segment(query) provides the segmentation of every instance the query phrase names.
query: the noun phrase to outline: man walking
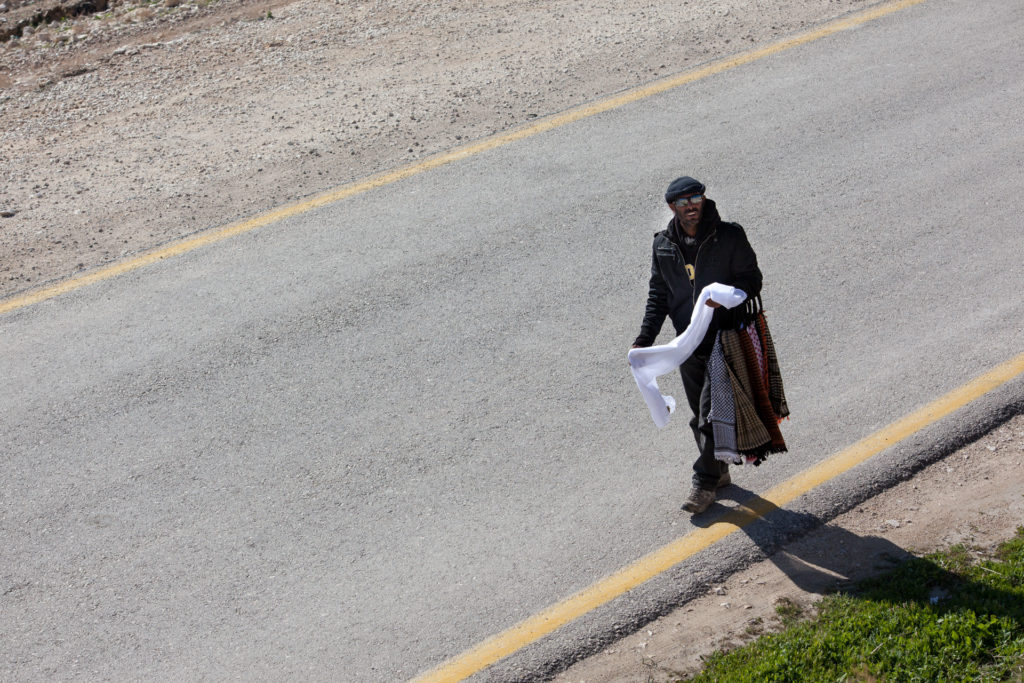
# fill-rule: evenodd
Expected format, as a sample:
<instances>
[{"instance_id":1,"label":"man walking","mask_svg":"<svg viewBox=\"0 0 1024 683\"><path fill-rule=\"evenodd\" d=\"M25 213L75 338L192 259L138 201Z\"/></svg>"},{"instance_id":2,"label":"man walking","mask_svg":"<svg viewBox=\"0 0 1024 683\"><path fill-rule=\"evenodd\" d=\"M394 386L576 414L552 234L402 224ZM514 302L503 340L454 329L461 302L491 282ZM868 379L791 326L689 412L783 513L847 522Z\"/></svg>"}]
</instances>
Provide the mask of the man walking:
<instances>
[{"instance_id":1,"label":"man walking","mask_svg":"<svg viewBox=\"0 0 1024 683\"><path fill-rule=\"evenodd\" d=\"M761 292L762 278L756 256L741 226L721 220L715 202L705 196L705 185L685 175L672 181L664 195L673 215L666 229L654 235L651 276L645 314L634 348L651 346L655 342L667 315L672 321L678 336L688 325L697 296L706 285L716 282L741 289L751 300ZM712 426L707 419L710 411L710 388L707 379L707 364L718 329L734 329L743 321L744 307L728 310L709 300L706 304L717 309L706 335L694 354L680 366L683 385L693 416L690 423L700 453L693 466L692 487L683 509L695 514L705 511L715 499L715 490L731 483L727 464L715 459Z\"/></svg>"}]
</instances>

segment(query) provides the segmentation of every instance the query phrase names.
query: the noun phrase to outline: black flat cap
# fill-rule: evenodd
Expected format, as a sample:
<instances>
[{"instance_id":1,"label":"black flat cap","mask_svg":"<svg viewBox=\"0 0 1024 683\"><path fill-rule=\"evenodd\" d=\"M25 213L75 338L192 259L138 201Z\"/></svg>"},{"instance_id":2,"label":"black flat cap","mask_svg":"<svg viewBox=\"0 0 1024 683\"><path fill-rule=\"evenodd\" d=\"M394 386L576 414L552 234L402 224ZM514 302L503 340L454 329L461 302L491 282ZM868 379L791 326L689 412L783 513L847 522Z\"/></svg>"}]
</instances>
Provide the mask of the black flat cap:
<instances>
[{"instance_id":1,"label":"black flat cap","mask_svg":"<svg viewBox=\"0 0 1024 683\"><path fill-rule=\"evenodd\" d=\"M704 193L706 188L702 183L691 177L687 176L683 176L671 182L665 194L665 198L667 202L672 202L680 197Z\"/></svg>"}]
</instances>

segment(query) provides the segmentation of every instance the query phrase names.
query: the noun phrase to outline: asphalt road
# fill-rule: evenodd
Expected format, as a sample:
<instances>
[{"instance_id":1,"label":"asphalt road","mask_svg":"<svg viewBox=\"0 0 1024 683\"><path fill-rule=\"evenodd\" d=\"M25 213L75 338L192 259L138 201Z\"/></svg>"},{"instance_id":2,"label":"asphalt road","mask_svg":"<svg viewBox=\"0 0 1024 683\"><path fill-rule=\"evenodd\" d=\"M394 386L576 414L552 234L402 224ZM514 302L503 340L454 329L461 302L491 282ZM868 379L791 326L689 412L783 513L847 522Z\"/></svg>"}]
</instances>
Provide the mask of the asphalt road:
<instances>
[{"instance_id":1,"label":"asphalt road","mask_svg":"<svg viewBox=\"0 0 1024 683\"><path fill-rule=\"evenodd\" d=\"M930 0L891 16L673 90L0 317L0 678L7 680L197 678L391 680L412 677L691 530L681 504L694 451L683 416L657 432L626 367L625 354L642 317L652 235L669 217L660 196L669 180L685 172L706 182L725 219L743 223L762 262L767 304L794 417L783 427L791 453L733 475L742 491L765 490L1024 349L1022 280L1024 3ZM639 592L615 603L594 630L550 638L536 653L481 677L522 677L554 652L585 648L646 598ZM750 550L737 544L733 551L705 556L654 589L680 596L699 588L701 577L744 561ZM834 508L892 473L894 458L884 459L821 498ZM678 379L662 382L681 399Z\"/></svg>"}]
</instances>

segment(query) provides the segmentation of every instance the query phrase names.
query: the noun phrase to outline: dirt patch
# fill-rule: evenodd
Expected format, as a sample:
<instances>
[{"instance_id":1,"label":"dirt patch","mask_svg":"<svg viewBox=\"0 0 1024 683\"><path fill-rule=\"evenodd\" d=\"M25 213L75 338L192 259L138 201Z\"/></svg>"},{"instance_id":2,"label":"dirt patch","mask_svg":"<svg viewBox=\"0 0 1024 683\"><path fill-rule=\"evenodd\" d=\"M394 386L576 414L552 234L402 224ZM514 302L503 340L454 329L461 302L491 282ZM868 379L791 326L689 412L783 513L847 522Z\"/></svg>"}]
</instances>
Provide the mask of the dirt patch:
<instances>
[{"instance_id":1,"label":"dirt patch","mask_svg":"<svg viewBox=\"0 0 1024 683\"><path fill-rule=\"evenodd\" d=\"M696 3L641 0L509 0L484 4L468 0L440 3L375 0L269 2L252 0L113 2L104 10L23 29L20 36L0 43L0 237L0 297L124 258L190 234L278 206L576 105L753 46L867 5L863 0L721 0ZM37 11L44 2L0 1L0 25L14 21L15 13Z\"/></svg>"},{"instance_id":2,"label":"dirt patch","mask_svg":"<svg viewBox=\"0 0 1024 683\"><path fill-rule=\"evenodd\" d=\"M701 670L702 658L719 649L731 649L779 627L779 610L811 615L814 602L828 592L877 573L912 555L919 555L960 543L986 551L1011 537L1018 526L1024 524L1024 416L1017 416L981 439L916 474L913 478L885 491L750 568L711 588L709 594L655 621L554 678L561 683L673 681Z\"/></svg>"}]
</instances>

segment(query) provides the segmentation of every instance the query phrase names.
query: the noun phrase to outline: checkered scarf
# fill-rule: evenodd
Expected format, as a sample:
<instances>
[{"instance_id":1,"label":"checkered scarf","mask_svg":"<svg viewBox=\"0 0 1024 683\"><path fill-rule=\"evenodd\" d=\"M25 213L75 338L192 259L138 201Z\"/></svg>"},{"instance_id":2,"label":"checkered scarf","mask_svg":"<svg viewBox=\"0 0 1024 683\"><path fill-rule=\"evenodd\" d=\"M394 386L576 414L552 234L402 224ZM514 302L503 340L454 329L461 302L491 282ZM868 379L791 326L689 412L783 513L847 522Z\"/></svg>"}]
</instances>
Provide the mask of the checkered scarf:
<instances>
[{"instance_id":1,"label":"checkered scarf","mask_svg":"<svg viewBox=\"0 0 1024 683\"><path fill-rule=\"evenodd\" d=\"M754 393L746 368L746 361L740 341L740 332L733 330L721 330L720 339L734 395L736 424L736 441L738 450L745 454L759 454L766 451L771 442L771 438L760 418L754 404Z\"/></svg>"},{"instance_id":2,"label":"checkered scarf","mask_svg":"<svg viewBox=\"0 0 1024 683\"><path fill-rule=\"evenodd\" d=\"M773 341L763 313L760 313L755 320L757 328L763 347L767 365L768 391L772 408L776 416L781 419L788 417L790 413L785 398L780 369Z\"/></svg>"},{"instance_id":3,"label":"checkered scarf","mask_svg":"<svg viewBox=\"0 0 1024 683\"><path fill-rule=\"evenodd\" d=\"M777 358L763 314L759 313L753 325L743 330L722 330L719 337L733 389L735 406L736 446L742 454L758 459L770 453L786 452L787 448L778 425L781 418L790 414L785 400Z\"/></svg>"},{"instance_id":4,"label":"checkered scarf","mask_svg":"<svg viewBox=\"0 0 1024 683\"><path fill-rule=\"evenodd\" d=\"M710 384L711 403L708 419L713 429L714 456L718 460L733 464L742 464L743 460L742 455L737 451L736 408L733 388L728 366L725 359L720 338L717 336L709 358L707 371Z\"/></svg>"}]
</instances>

